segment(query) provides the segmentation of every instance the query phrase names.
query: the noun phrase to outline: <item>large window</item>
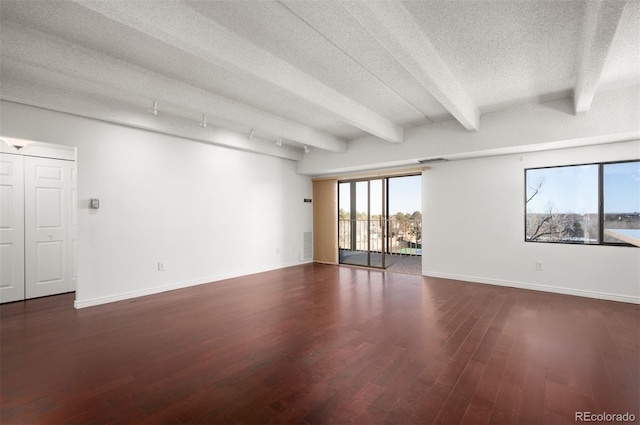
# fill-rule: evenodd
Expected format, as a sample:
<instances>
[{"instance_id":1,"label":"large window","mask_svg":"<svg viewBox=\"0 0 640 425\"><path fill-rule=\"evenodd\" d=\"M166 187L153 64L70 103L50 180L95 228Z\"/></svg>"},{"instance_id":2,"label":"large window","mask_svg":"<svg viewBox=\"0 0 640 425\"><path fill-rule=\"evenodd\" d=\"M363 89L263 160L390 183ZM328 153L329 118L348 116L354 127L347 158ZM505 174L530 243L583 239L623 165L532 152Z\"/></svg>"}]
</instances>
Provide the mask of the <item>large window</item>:
<instances>
[{"instance_id":1,"label":"large window","mask_svg":"<svg viewBox=\"0 0 640 425\"><path fill-rule=\"evenodd\" d=\"M526 215L525 240L532 242L544 242L638 246L640 242L640 161L623 162L527 169L525 173L526 196L525 201Z\"/></svg>"},{"instance_id":2,"label":"large window","mask_svg":"<svg viewBox=\"0 0 640 425\"><path fill-rule=\"evenodd\" d=\"M631 162L602 164L603 182L602 186L603 190L603 243L613 243L626 242L632 244L640 239L640 161Z\"/></svg>"}]
</instances>

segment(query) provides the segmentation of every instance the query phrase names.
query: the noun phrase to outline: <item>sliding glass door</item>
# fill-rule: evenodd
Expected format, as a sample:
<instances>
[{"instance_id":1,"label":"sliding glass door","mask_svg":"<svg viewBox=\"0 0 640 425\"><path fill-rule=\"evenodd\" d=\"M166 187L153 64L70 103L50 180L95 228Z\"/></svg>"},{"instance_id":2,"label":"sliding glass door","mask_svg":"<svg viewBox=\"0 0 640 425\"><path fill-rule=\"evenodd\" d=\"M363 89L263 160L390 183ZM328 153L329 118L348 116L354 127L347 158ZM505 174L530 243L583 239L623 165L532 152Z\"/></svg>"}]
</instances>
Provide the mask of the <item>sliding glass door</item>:
<instances>
[{"instance_id":1,"label":"sliding glass door","mask_svg":"<svg viewBox=\"0 0 640 425\"><path fill-rule=\"evenodd\" d=\"M340 181L338 187L338 221L339 263L379 268L391 267L397 271L410 272L421 271L420 255L422 250L421 175L408 175L345 181Z\"/></svg>"},{"instance_id":2,"label":"sliding glass door","mask_svg":"<svg viewBox=\"0 0 640 425\"><path fill-rule=\"evenodd\" d=\"M347 264L381 268L385 268L386 214L386 178L356 181L339 182L339 263Z\"/></svg>"}]
</instances>

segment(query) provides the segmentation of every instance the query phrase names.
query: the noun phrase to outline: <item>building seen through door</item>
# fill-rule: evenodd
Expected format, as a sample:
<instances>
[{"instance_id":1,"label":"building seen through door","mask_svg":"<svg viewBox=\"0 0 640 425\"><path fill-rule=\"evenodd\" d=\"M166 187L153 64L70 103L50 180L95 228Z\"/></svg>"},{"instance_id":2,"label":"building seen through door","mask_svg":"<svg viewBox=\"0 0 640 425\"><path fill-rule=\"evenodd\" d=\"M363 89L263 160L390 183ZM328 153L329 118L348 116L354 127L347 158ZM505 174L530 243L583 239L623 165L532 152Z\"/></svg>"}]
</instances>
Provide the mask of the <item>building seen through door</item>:
<instances>
[{"instance_id":1,"label":"building seen through door","mask_svg":"<svg viewBox=\"0 0 640 425\"><path fill-rule=\"evenodd\" d=\"M340 181L338 187L338 227L339 263L372 267L417 274L421 274L422 232L421 193L421 175L375 178L356 180Z\"/></svg>"}]
</instances>

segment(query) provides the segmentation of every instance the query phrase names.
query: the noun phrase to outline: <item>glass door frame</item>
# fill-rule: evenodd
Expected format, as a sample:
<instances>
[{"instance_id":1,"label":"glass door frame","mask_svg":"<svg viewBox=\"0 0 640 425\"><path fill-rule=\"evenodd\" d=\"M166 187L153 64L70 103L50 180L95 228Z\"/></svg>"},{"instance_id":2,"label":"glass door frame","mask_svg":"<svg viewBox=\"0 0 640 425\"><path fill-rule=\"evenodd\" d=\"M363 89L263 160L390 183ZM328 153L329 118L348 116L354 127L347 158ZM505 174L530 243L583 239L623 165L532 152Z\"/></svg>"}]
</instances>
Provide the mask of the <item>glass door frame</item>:
<instances>
[{"instance_id":1,"label":"glass door frame","mask_svg":"<svg viewBox=\"0 0 640 425\"><path fill-rule=\"evenodd\" d=\"M366 232L367 236L366 247L366 256L367 260L364 266L372 268L385 269L386 265L385 257L386 251L387 214L388 204L387 193L388 185L388 181L387 177L370 177L366 178L338 180L338 199L340 200L340 184L350 184L349 208L350 212L349 221L349 245L351 251L358 251L357 246L357 227L358 221L357 216L358 212L356 207L357 201L357 194L356 185L360 182L367 182L367 207ZM373 264L371 256L372 250L372 240L373 236L372 227L372 206L371 202L372 194L372 181L379 181L381 200L378 231L380 232L379 237L381 241L380 246L380 253L381 257L379 265ZM343 262L339 253L338 258L339 264L356 265L364 265L355 263ZM338 223L338 241L341 241L340 235L342 226ZM338 210L341 206L340 202L338 202ZM339 223L341 221L339 214L338 216ZM337 247L340 251L340 242Z\"/></svg>"},{"instance_id":2,"label":"glass door frame","mask_svg":"<svg viewBox=\"0 0 640 425\"><path fill-rule=\"evenodd\" d=\"M392 174L380 176L341 179L337 181L338 197L338 211L341 207L340 198L340 188L341 184L349 184L349 209L350 213L348 221L349 243L350 248L344 250L357 251L357 225L356 194L356 184L359 182L367 182L367 226L366 265L357 263L343 262L341 254L341 238L344 228L341 224L342 219L338 213L338 263L341 264L362 266L380 269L385 269L387 266L386 255L392 253L389 235L392 233L390 228L392 219L389 215L390 201L389 197L390 183L390 179L415 176L420 176L421 172L412 173ZM371 181L381 181L381 194L382 200L379 233L380 231L381 243L380 250L381 260L379 265L372 265L371 257L372 249L371 243L372 239L371 198Z\"/></svg>"}]
</instances>

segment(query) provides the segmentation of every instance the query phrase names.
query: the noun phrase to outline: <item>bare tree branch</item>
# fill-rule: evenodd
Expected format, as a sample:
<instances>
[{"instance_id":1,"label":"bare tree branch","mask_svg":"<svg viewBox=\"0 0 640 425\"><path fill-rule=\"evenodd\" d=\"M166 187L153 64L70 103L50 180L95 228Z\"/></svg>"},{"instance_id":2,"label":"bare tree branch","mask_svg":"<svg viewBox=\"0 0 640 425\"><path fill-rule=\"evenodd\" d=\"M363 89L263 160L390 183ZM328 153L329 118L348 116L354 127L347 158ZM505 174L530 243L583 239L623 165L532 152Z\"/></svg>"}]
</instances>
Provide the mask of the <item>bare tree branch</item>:
<instances>
[{"instance_id":1,"label":"bare tree branch","mask_svg":"<svg viewBox=\"0 0 640 425\"><path fill-rule=\"evenodd\" d=\"M549 215L545 217L537 224L537 225L532 235L531 235L529 239L532 240L536 240L542 236L550 234L553 234L549 232L545 233L540 233L541 229L545 223L549 222L552 218L552 217L553 216Z\"/></svg>"},{"instance_id":2,"label":"bare tree branch","mask_svg":"<svg viewBox=\"0 0 640 425\"><path fill-rule=\"evenodd\" d=\"M526 201L526 205L527 204L541 191L542 186L543 186L545 181L544 178L540 178L536 186L529 186L529 187L533 192L528 198Z\"/></svg>"}]
</instances>

